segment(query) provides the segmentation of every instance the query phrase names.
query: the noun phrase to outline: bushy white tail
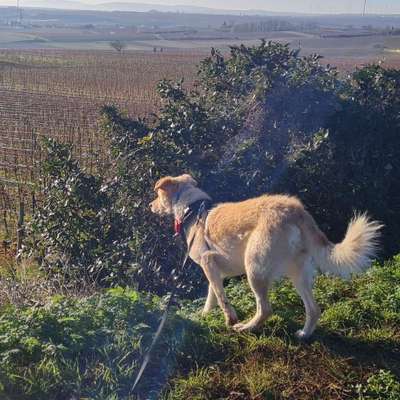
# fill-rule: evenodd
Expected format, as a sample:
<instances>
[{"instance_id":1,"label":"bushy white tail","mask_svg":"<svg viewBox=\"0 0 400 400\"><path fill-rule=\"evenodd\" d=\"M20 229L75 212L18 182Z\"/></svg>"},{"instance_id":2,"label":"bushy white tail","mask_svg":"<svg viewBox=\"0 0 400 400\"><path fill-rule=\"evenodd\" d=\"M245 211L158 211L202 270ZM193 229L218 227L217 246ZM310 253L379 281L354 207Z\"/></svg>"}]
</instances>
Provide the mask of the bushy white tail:
<instances>
[{"instance_id":1,"label":"bushy white tail","mask_svg":"<svg viewBox=\"0 0 400 400\"><path fill-rule=\"evenodd\" d=\"M349 224L344 240L340 243L336 244L330 243L324 246L320 246L315 249L315 258L322 272L328 272L347 279L352 273L360 273L369 267L378 250L378 240L380 236L380 231L383 226L376 221L371 221L365 213L354 217Z\"/></svg>"}]
</instances>

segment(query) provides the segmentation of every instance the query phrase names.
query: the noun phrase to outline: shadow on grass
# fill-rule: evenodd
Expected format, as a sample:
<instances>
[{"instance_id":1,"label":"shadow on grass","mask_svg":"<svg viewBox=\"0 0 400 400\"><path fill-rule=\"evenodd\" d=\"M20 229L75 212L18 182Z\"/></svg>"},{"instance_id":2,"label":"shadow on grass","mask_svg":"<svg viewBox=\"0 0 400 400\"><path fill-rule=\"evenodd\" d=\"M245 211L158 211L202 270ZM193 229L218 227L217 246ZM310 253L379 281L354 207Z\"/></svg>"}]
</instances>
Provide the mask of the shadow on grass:
<instances>
[{"instance_id":1,"label":"shadow on grass","mask_svg":"<svg viewBox=\"0 0 400 400\"><path fill-rule=\"evenodd\" d=\"M382 339L369 339L361 336L350 336L338 333L323 327L318 327L312 338L306 341L299 341L293 334L303 326L294 320L287 320L277 313L271 320L278 319L278 323L268 323L259 333L245 334L239 334L220 325L209 329L206 324L201 324L192 321L187 327L191 332L187 335L188 339L181 351L181 356L179 364L181 368L179 374L188 373L194 367L198 368L209 367L213 365L225 363L234 360L239 361L250 353L244 350L250 341L255 342L252 352L263 351L259 348L263 346L268 353L274 350L274 340L279 342L290 352L289 348L296 349L312 350L316 343L324 347L328 355L334 358L339 357L346 360L351 366L366 371L381 369L390 370L398 377L400 377L400 341L388 338Z\"/></svg>"},{"instance_id":2,"label":"shadow on grass","mask_svg":"<svg viewBox=\"0 0 400 400\"><path fill-rule=\"evenodd\" d=\"M319 328L311 340L311 343L319 342L325 346L331 353L350 360L351 364L360 366L363 368L386 369L391 370L400 379L400 342L393 339L380 339L372 340L359 337L352 337L341 335L331 331Z\"/></svg>"}]
</instances>

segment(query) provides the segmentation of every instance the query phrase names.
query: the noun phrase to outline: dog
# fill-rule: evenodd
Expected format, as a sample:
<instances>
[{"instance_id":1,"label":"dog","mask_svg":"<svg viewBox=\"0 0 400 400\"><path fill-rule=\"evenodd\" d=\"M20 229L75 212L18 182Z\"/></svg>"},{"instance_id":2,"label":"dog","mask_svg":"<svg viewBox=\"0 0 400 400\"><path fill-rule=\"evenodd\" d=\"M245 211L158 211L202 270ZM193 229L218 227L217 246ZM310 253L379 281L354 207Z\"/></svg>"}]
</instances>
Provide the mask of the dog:
<instances>
[{"instance_id":1,"label":"dog","mask_svg":"<svg viewBox=\"0 0 400 400\"><path fill-rule=\"evenodd\" d=\"M189 173L175 177L167 176L157 181L154 189L157 195L156 199L150 203L151 212L160 215L173 215L175 219L175 227L179 232L183 227L183 234L189 246L189 255L192 260L201 266L209 283L207 299L202 313L206 314L218 305L222 309L227 325L238 331L252 331L262 326L263 322L271 315L272 311L267 295L273 281L285 276L291 280L304 304L306 315L304 327L295 334L300 339L309 338L315 330L321 311L313 296L312 289L316 270L346 278L355 273L360 273L369 267L378 249L378 240L382 226L376 221L372 221L364 214L355 216L349 224L343 242L334 245L318 227L314 219L305 209L300 200L295 197L284 195L264 195L244 201L218 204L207 211L198 209L205 202L211 202L210 196L198 187L196 180ZM239 322L235 310L230 304L224 291L223 280L227 278L245 274L256 301L256 313L248 322Z\"/></svg>"}]
</instances>

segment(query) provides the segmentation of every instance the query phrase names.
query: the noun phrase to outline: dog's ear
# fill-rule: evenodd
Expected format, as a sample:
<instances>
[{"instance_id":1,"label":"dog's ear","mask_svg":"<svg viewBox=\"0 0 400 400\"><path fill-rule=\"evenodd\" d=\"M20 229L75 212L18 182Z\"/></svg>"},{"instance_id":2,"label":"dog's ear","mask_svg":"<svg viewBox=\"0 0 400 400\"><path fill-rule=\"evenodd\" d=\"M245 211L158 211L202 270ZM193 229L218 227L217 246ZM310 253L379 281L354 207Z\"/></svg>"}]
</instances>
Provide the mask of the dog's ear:
<instances>
[{"instance_id":1,"label":"dog's ear","mask_svg":"<svg viewBox=\"0 0 400 400\"><path fill-rule=\"evenodd\" d=\"M190 184L194 186L197 186L198 184L196 180L189 174L184 174L178 177L178 178L181 183Z\"/></svg>"},{"instance_id":2,"label":"dog's ear","mask_svg":"<svg viewBox=\"0 0 400 400\"><path fill-rule=\"evenodd\" d=\"M154 190L156 191L158 190L162 190L168 193L169 194L174 193L178 188L178 183L175 178L169 176L167 177L162 178L156 182Z\"/></svg>"}]
</instances>

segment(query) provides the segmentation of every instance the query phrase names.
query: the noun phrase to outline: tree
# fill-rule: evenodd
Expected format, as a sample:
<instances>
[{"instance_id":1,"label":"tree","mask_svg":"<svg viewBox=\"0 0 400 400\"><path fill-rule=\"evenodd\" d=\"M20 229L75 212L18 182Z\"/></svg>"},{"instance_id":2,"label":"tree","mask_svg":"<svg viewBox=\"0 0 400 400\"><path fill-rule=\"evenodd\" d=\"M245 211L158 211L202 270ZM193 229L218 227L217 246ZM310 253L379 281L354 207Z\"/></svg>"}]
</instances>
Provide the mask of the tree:
<instances>
[{"instance_id":1,"label":"tree","mask_svg":"<svg viewBox=\"0 0 400 400\"><path fill-rule=\"evenodd\" d=\"M122 54L122 52L127 46L127 44L119 40L115 40L117 41L110 42L110 46L119 53Z\"/></svg>"}]
</instances>

